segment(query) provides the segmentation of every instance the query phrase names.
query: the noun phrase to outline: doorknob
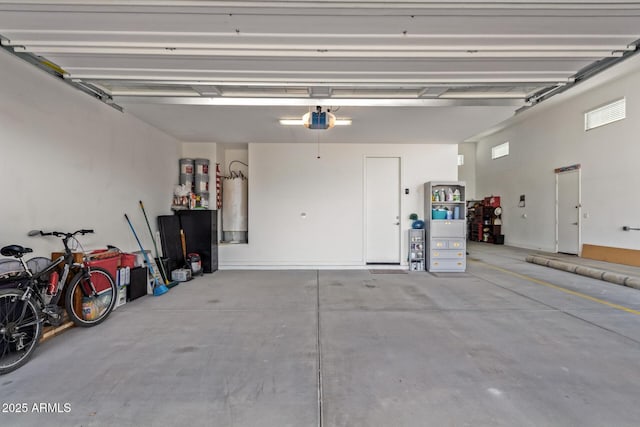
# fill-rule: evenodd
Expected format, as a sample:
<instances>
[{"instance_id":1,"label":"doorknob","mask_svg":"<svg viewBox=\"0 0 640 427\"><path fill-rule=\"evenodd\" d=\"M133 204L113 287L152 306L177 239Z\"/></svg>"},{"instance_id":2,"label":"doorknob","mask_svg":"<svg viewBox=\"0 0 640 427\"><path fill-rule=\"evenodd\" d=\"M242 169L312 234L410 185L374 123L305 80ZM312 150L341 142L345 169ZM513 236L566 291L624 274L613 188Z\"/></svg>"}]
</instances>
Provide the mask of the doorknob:
<instances>
[{"instance_id":1,"label":"doorknob","mask_svg":"<svg viewBox=\"0 0 640 427\"><path fill-rule=\"evenodd\" d=\"M400 225L400 223L398 222L396 222L395 225Z\"/></svg>"},{"instance_id":2,"label":"doorknob","mask_svg":"<svg viewBox=\"0 0 640 427\"><path fill-rule=\"evenodd\" d=\"M571 224L573 225L578 225L578 222L574 222L574 223Z\"/></svg>"}]
</instances>

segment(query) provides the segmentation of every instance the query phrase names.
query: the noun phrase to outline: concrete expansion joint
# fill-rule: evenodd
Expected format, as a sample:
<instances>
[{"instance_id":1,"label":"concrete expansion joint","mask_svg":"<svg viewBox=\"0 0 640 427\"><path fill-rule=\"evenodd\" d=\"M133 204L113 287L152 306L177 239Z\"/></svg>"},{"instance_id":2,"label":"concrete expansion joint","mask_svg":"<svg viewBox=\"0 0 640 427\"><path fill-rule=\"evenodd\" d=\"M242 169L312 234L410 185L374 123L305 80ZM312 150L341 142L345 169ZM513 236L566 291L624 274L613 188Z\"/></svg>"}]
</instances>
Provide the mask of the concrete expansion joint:
<instances>
[{"instance_id":1,"label":"concrete expansion joint","mask_svg":"<svg viewBox=\"0 0 640 427\"><path fill-rule=\"evenodd\" d=\"M625 275L609 271L575 264L538 255L529 255L524 259L528 262L580 275L636 289L640 289L640 278Z\"/></svg>"}]
</instances>

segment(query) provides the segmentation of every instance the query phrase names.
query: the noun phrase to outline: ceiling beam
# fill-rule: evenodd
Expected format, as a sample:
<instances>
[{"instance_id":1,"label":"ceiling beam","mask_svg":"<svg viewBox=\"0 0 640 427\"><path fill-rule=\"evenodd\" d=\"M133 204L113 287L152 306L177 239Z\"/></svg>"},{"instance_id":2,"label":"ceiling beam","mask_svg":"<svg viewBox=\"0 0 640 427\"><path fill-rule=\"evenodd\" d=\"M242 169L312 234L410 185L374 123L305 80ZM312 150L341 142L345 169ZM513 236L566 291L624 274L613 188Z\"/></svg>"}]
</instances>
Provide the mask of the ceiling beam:
<instances>
[{"instance_id":1,"label":"ceiling beam","mask_svg":"<svg viewBox=\"0 0 640 427\"><path fill-rule=\"evenodd\" d=\"M447 51L425 50L400 51L395 49L370 51L364 50L327 50L323 49L313 50L304 49L294 50L252 49L211 49L181 48L86 47L28 46L15 46L14 51L19 52L29 52L37 54L77 54L100 55L151 55L155 56L196 57L200 56L215 57L237 57L260 58L264 57L293 58L307 57L318 58L378 58L382 59L419 58L461 58L465 59L484 58L567 58L600 59L604 57L621 57L624 51L594 50L566 51L560 50L530 50L522 51L517 49L492 51L486 50L476 50L452 49Z\"/></svg>"},{"instance_id":2,"label":"ceiling beam","mask_svg":"<svg viewBox=\"0 0 640 427\"><path fill-rule=\"evenodd\" d=\"M314 98L327 98L331 97L332 93L332 87L330 86L323 86L315 85L307 88L309 97Z\"/></svg>"},{"instance_id":3,"label":"ceiling beam","mask_svg":"<svg viewBox=\"0 0 640 427\"><path fill-rule=\"evenodd\" d=\"M530 39L539 41L546 40L607 40L611 39L626 40L634 40L638 37L636 33L621 34L595 33L584 33L574 34L552 33L543 34L537 33L409 33L398 32L388 33L346 33L298 32L294 33L286 32L238 32L180 31L119 30L67 29L54 29L44 28L30 29L6 27L2 30L7 34L54 35L81 36L80 40L84 40L88 36L117 36L158 37L177 39L187 37L218 38L230 38L234 40L257 38L262 40L270 38L282 39L299 38L317 38L321 40L338 39L342 40L377 39L401 39L406 41L417 40L439 40L446 39L469 40L511 40Z\"/></svg>"},{"instance_id":4,"label":"ceiling beam","mask_svg":"<svg viewBox=\"0 0 640 427\"><path fill-rule=\"evenodd\" d=\"M523 100L509 99L422 99L414 98L410 99L376 98L365 99L359 98L271 98L215 97L211 98L195 97L184 97L176 96L172 97L134 96L114 96L114 101L123 104L148 104L222 106L330 106L334 107L343 106L378 107L440 107L463 106L511 106L520 107L524 105Z\"/></svg>"},{"instance_id":5,"label":"ceiling beam","mask_svg":"<svg viewBox=\"0 0 640 427\"><path fill-rule=\"evenodd\" d=\"M142 82L154 84L233 85L243 84L250 85L268 84L335 85L356 83L385 84L417 84L421 86L494 85L532 84L570 82L575 71L503 71L499 70L489 71L463 71L456 69L449 71L374 71L370 70L346 71L324 70L303 70L297 71L231 69L223 70L209 69L205 70L191 69L86 67L65 67L65 77L110 82Z\"/></svg>"},{"instance_id":6,"label":"ceiling beam","mask_svg":"<svg viewBox=\"0 0 640 427\"><path fill-rule=\"evenodd\" d=\"M213 96L222 96L222 92L220 88L216 85L209 85L193 84L195 85L190 85L192 89L199 93L202 96L208 97Z\"/></svg>"},{"instance_id":7,"label":"ceiling beam","mask_svg":"<svg viewBox=\"0 0 640 427\"><path fill-rule=\"evenodd\" d=\"M399 1L392 2L386 1L364 1L360 0L342 1L327 1L309 0L287 1L249 1L189 0L22 0L18 2L14 0L0 0L0 4L11 5L16 7L27 6L116 6L125 7L202 8L265 9L291 10L296 9L320 9L326 13L326 9L372 9L376 10L405 9L419 10L446 9L491 9L514 10L531 9L542 10L620 9L639 10L640 6L637 1L629 0L618 0L614 3L598 1L557 1L559 2L521 0L501 1L492 0L442 1L427 0Z\"/></svg>"},{"instance_id":8,"label":"ceiling beam","mask_svg":"<svg viewBox=\"0 0 640 427\"><path fill-rule=\"evenodd\" d=\"M65 78L90 81L115 82L122 84L130 83L164 85L177 85L226 86L271 87L302 87L306 86L321 87L359 87L382 88L421 88L427 85L452 87L451 86L465 87L474 86L498 86L531 85L564 83L572 81L572 78L556 79L435 79L325 79L321 81L311 79L251 79L235 80L231 78L215 80L203 79L170 79L166 80L148 79L141 77L116 78L71 74L65 74Z\"/></svg>"},{"instance_id":9,"label":"ceiling beam","mask_svg":"<svg viewBox=\"0 0 640 427\"><path fill-rule=\"evenodd\" d=\"M482 44L470 38L468 44L396 44L330 43L325 41L313 43L308 43L304 41L295 43L267 43L264 39L259 42L248 43L234 42L222 43L200 42L177 42L169 36L166 40L158 41L111 41L11 39L1 42L5 45L23 47L27 49L82 48L138 49L185 50L240 50L317 51L384 51L449 52L460 51L469 53L478 52L494 52L527 51L536 52L569 51L602 51L606 52L617 51L635 50L635 46L621 43L617 44L598 43L570 44L563 43L545 44Z\"/></svg>"}]
</instances>

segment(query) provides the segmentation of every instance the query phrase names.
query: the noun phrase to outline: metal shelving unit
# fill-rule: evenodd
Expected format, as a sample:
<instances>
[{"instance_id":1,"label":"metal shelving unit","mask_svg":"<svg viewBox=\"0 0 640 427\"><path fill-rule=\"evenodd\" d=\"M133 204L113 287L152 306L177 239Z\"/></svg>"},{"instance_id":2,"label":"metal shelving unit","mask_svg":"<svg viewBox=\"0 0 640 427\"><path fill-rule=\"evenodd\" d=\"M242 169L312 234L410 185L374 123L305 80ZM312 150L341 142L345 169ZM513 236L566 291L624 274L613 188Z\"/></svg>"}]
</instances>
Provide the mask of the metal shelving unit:
<instances>
[{"instance_id":1,"label":"metal shelving unit","mask_svg":"<svg viewBox=\"0 0 640 427\"><path fill-rule=\"evenodd\" d=\"M409 229L409 271L425 271L425 229Z\"/></svg>"}]
</instances>

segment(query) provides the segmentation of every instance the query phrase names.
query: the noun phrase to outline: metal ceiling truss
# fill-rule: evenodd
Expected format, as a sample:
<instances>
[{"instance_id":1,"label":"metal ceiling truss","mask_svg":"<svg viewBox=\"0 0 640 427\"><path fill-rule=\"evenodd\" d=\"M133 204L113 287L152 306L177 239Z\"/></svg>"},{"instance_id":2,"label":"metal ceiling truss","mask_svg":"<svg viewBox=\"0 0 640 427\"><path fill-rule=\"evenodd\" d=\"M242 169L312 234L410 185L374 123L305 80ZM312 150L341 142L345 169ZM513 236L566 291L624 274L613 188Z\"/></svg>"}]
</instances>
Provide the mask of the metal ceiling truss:
<instances>
[{"instance_id":1,"label":"metal ceiling truss","mask_svg":"<svg viewBox=\"0 0 640 427\"><path fill-rule=\"evenodd\" d=\"M553 96L563 92L586 80L627 59L634 55L638 54L639 50L637 49L640 44L640 38L631 45L635 48L626 52L622 56L615 58L604 58L582 69L572 77L572 81L566 84L544 89L534 94L525 100L529 105L529 107L537 104Z\"/></svg>"},{"instance_id":2,"label":"metal ceiling truss","mask_svg":"<svg viewBox=\"0 0 640 427\"><path fill-rule=\"evenodd\" d=\"M30 53L16 52L13 47L0 43L0 48L31 64L50 75L55 77L63 81L67 84L85 93L94 98L99 100L123 113L123 108L113 102L112 96L92 83L81 81L73 81L65 78L65 72L60 67L40 56ZM0 41L7 40L0 35Z\"/></svg>"}]
</instances>

